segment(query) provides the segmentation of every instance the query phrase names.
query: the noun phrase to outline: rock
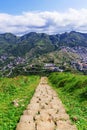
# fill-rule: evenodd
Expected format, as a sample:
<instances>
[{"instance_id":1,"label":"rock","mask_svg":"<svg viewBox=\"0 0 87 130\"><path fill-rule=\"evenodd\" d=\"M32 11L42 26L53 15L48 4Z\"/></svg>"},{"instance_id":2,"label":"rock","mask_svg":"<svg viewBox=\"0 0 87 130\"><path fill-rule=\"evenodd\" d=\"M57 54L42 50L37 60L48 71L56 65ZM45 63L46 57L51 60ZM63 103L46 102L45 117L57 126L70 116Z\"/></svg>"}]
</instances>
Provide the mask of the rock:
<instances>
[{"instance_id":1,"label":"rock","mask_svg":"<svg viewBox=\"0 0 87 130\"><path fill-rule=\"evenodd\" d=\"M28 123L20 122L22 123L18 123L16 130L35 130L35 124L33 123Z\"/></svg>"},{"instance_id":2,"label":"rock","mask_svg":"<svg viewBox=\"0 0 87 130\"><path fill-rule=\"evenodd\" d=\"M37 124L37 130L54 130L55 128L54 122L52 121L39 121Z\"/></svg>"},{"instance_id":3,"label":"rock","mask_svg":"<svg viewBox=\"0 0 87 130\"><path fill-rule=\"evenodd\" d=\"M75 126L73 124L72 126L69 120L69 122L63 121L62 122L61 120L57 122L57 126L56 130L77 130Z\"/></svg>"},{"instance_id":4,"label":"rock","mask_svg":"<svg viewBox=\"0 0 87 130\"><path fill-rule=\"evenodd\" d=\"M20 119L20 122L25 122L30 123L28 122L33 122L33 116L31 115L22 115Z\"/></svg>"},{"instance_id":5,"label":"rock","mask_svg":"<svg viewBox=\"0 0 87 130\"><path fill-rule=\"evenodd\" d=\"M52 117L55 122L60 120L64 121L69 120L69 118L68 114L64 113L58 113L60 114L56 114L52 115Z\"/></svg>"},{"instance_id":6,"label":"rock","mask_svg":"<svg viewBox=\"0 0 87 130\"><path fill-rule=\"evenodd\" d=\"M19 107L19 105L18 100L13 100L12 103L15 107Z\"/></svg>"},{"instance_id":7,"label":"rock","mask_svg":"<svg viewBox=\"0 0 87 130\"><path fill-rule=\"evenodd\" d=\"M72 120L76 122L78 119L77 117L73 117Z\"/></svg>"}]
</instances>

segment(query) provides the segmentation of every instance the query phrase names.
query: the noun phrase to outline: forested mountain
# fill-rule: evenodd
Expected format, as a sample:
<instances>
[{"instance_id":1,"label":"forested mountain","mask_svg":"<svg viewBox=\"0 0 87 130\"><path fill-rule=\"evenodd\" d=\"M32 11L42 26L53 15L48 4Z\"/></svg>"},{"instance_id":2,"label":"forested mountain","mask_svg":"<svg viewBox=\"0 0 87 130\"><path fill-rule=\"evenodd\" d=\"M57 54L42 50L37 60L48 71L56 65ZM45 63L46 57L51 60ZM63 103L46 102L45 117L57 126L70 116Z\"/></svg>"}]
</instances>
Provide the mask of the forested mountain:
<instances>
[{"instance_id":1,"label":"forested mountain","mask_svg":"<svg viewBox=\"0 0 87 130\"><path fill-rule=\"evenodd\" d=\"M34 32L29 33L22 36L15 36L15 35L10 33L0 34L0 65L1 71L4 70L8 70L5 68L11 68L20 64L25 64L25 66L26 68L26 64L29 65L33 63L34 64L40 64L38 65L45 63L52 62L60 66L64 66L64 64L69 64L66 66L70 66L72 64L80 62L80 63L82 62L86 64L87 60L87 34L86 34L73 31L71 32L66 32L62 34L50 35L42 33L38 33ZM74 61L74 63L71 62Z\"/></svg>"},{"instance_id":2,"label":"forested mountain","mask_svg":"<svg viewBox=\"0 0 87 130\"><path fill-rule=\"evenodd\" d=\"M62 34L50 35L49 35L42 33L38 33L32 32L20 37L18 37L10 33L0 34L0 54L6 53L11 54L15 56L24 56L27 52L31 51L32 54L32 49L34 54L34 51L36 55L38 54L36 53L41 54L53 51L58 49L59 47L64 46L72 47L79 46L87 47L87 34L85 34L77 32L71 31L73 32L68 33L66 32Z\"/></svg>"}]
</instances>

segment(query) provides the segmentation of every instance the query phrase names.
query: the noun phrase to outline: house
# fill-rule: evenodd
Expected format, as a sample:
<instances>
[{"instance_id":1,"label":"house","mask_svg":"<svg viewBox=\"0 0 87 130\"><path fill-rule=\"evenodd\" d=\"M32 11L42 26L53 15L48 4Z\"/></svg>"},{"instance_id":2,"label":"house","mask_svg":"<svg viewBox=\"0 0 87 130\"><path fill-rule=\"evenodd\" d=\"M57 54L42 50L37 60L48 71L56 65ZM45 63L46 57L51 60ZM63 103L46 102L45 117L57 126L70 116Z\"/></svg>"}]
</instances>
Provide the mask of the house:
<instances>
[{"instance_id":1,"label":"house","mask_svg":"<svg viewBox=\"0 0 87 130\"><path fill-rule=\"evenodd\" d=\"M44 66L45 69L50 69L56 66L54 65L56 64L50 63L46 63Z\"/></svg>"},{"instance_id":2,"label":"house","mask_svg":"<svg viewBox=\"0 0 87 130\"><path fill-rule=\"evenodd\" d=\"M87 64L83 63L83 69L87 70Z\"/></svg>"},{"instance_id":3,"label":"house","mask_svg":"<svg viewBox=\"0 0 87 130\"><path fill-rule=\"evenodd\" d=\"M57 72L55 71L63 72L63 70L62 69L58 69L60 68L55 65L56 64L51 63L47 63L44 65L44 69L52 71L53 71Z\"/></svg>"}]
</instances>

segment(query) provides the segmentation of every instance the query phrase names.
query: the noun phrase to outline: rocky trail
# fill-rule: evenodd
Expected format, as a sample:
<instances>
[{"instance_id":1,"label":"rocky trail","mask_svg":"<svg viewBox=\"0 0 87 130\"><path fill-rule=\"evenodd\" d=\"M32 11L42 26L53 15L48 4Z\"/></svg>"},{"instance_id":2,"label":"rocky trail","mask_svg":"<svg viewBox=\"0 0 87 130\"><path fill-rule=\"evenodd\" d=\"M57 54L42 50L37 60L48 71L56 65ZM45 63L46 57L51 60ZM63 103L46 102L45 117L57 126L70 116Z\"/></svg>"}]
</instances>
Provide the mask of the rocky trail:
<instances>
[{"instance_id":1,"label":"rocky trail","mask_svg":"<svg viewBox=\"0 0 87 130\"><path fill-rule=\"evenodd\" d=\"M42 77L39 85L38 86L34 95L30 102L30 103L27 107L20 119L19 124L18 122L16 130L77 130L76 126L72 124L67 113L66 112L64 106L63 106L61 101L58 97L56 93L47 83L47 79L44 77Z\"/></svg>"}]
</instances>

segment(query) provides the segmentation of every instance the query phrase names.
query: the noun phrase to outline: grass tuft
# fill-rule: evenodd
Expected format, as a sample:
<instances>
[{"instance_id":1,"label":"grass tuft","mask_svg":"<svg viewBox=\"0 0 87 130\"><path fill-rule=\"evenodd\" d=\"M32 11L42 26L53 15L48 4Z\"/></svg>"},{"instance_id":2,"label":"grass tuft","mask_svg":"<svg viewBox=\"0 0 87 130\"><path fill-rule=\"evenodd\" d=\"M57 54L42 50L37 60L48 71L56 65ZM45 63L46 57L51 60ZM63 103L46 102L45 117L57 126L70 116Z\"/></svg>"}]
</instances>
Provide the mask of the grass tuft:
<instances>
[{"instance_id":1,"label":"grass tuft","mask_svg":"<svg viewBox=\"0 0 87 130\"><path fill-rule=\"evenodd\" d=\"M74 124L75 123L77 126L78 130L87 130L87 77L83 75L80 75L68 73L53 73L49 76L49 80L53 87L55 89L62 101L65 106L67 112L70 116L70 118Z\"/></svg>"},{"instance_id":2,"label":"grass tuft","mask_svg":"<svg viewBox=\"0 0 87 130\"><path fill-rule=\"evenodd\" d=\"M19 77L11 78L0 78L0 130L15 130L17 123L18 122L21 115L22 115L23 111L26 107L32 97L39 82L40 77L38 76L17 76ZM16 100L18 104L18 107L14 106L13 101Z\"/></svg>"}]
</instances>

